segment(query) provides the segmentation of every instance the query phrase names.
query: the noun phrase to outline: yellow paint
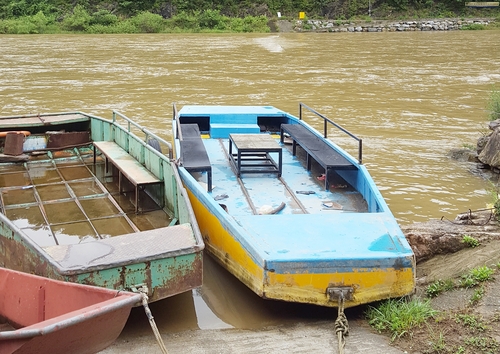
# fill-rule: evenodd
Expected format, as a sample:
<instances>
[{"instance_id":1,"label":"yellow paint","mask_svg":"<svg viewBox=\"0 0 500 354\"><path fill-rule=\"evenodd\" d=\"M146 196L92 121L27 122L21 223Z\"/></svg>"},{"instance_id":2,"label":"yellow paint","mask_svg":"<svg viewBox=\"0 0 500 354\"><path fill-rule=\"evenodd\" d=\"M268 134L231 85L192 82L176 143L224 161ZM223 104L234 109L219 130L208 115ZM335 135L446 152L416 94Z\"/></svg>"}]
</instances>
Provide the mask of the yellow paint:
<instances>
[{"instance_id":1,"label":"yellow paint","mask_svg":"<svg viewBox=\"0 0 500 354\"><path fill-rule=\"evenodd\" d=\"M308 303L325 306L337 306L337 301L331 302L326 293L326 288L330 286L349 286L354 288L354 299L345 303L346 308L391 297L397 297L407 295L413 292L415 283L415 275L411 269L396 270L394 269L374 271L363 269L348 273L318 274L278 274L271 272L267 272L267 278L264 278L264 271L260 265L256 264L245 249L230 234L221 224L219 220L213 215L209 211L188 189L188 193L203 237L205 241L207 250L212 253L223 266L257 294L266 298L288 301Z\"/></svg>"},{"instance_id":2,"label":"yellow paint","mask_svg":"<svg viewBox=\"0 0 500 354\"><path fill-rule=\"evenodd\" d=\"M265 294L267 298L279 299L287 301L304 302L327 306L336 306L337 302L331 302L326 294L326 288L332 286L348 286L354 288L354 300L346 302L346 307L350 307L383 299L390 297L397 297L407 295L413 292L415 283L415 275L411 269L397 270L392 269L375 271L368 271L364 269L348 273L320 274L282 274L268 273L268 284L265 288Z\"/></svg>"},{"instance_id":3,"label":"yellow paint","mask_svg":"<svg viewBox=\"0 0 500 354\"><path fill-rule=\"evenodd\" d=\"M200 230L206 245L206 249L214 255L222 265L260 296L263 292L263 280L264 272L261 266L256 264L239 242L235 240L231 234L223 227L218 219L193 195L189 189L187 189L190 200L199 225Z\"/></svg>"}]
</instances>

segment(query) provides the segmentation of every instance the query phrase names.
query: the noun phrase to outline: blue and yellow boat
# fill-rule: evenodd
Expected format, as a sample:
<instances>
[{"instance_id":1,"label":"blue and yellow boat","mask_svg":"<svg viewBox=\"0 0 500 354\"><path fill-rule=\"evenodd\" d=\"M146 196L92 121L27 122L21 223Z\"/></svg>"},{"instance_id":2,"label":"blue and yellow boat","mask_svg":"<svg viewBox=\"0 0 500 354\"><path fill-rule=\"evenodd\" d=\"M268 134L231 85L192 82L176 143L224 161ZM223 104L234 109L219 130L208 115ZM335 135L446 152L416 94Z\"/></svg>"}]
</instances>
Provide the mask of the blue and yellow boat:
<instances>
[{"instance_id":1,"label":"blue and yellow boat","mask_svg":"<svg viewBox=\"0 0 500 354\"><path fill-rule=\"evenodd\" d=\"M336 307L340 305L348 307L412 293L415 285L415 257L397 222L362 162L362 141L331 120L303 104L299 105L299 117L269 106L185 106L178 110L174 103L173 113L174 153L180 166L179 173L189 195L207 250L225 268L262 298ZM354 158L327 137L330 131L339 131L353 138L359 157ZM304 121L306 113L321 119L326 130L321 134Z\"/></svg>"}]
</instances>

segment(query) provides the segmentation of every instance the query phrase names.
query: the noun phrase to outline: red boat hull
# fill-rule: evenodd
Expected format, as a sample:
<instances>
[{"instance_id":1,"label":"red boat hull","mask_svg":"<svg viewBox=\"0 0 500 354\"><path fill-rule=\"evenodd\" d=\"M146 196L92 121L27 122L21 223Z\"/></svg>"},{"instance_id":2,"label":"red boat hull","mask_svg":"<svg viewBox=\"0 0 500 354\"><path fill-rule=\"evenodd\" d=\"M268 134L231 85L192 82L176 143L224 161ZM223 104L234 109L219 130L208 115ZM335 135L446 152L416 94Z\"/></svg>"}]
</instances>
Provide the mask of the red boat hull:
<instances>
[{"instance_id":1,"label":"red boat hull","mask_svg":"<svg viewBox=\"0 0 500 354\"><path fill-rule=\"evenodd\" d=\"M114 342L121 332L128 318L131 308L141 302L141 296L137 294L78 284L53 280L25 273L0 268L0 318L5 318L16 330L0 332L0 354L21 353L95 353L102 350Z\"/></svg>"}]
</instances>

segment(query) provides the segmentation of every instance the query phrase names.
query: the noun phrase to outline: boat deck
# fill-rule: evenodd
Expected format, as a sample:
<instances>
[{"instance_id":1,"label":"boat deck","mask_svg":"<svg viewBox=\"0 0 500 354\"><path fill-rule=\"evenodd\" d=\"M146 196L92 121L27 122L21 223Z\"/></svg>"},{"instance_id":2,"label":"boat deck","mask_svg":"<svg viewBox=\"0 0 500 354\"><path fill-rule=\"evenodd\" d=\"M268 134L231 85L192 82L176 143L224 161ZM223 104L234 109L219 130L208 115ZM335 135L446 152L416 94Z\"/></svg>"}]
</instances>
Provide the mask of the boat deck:
<instances>
[{"instance_id":1,"label":"boat deck","mask_svg":"<svg viewBox=\"0 0 500 354\"><path fill-rule=\"evenodd\" d=\"M269 210L279 207L283 202L285 206L279 214L308 214L354 212L367 212L368 208L361 194L337 175L331 180L329 190L325 190L325 181L320 178L324 170L314 164L310 173L305 172L305 153L299 148L296 157L292 156L291 145L285 144L282 150L282 175L279 179L275 173L243 173L239 179L232 167L229 156L229 139L202 139L212 164L213 184L212 195L216 201L225 206L230 214L234 216L241 216L259 214L267 214ZM192 173L202 184L207 178L202 173ZM270 153L271 157L278 162L278 153ZM279 136L272 135L275 140L279 143Z\"/></svg>"},{"instance_id":2,"label":"boat deck","mask_svg":"<svg viewBox=\"0 0 500 354\"><path fill-rule=\"evenodd\" d=\"M118 176L110 171L106 172L104 160L99 156L94 166L93 149L89 146L56 152L43 153L22 164L3 164L0 170L0 207L2 212L29 237L41 247L77 244L120 235L166 227L171 223L171 218L152 201L145 192L141 190L141 207L144 211L140 215L135 215L134 194L133 186L128 186L128 191L122 194L118 193Z\"/></svg>"}]
</instances>

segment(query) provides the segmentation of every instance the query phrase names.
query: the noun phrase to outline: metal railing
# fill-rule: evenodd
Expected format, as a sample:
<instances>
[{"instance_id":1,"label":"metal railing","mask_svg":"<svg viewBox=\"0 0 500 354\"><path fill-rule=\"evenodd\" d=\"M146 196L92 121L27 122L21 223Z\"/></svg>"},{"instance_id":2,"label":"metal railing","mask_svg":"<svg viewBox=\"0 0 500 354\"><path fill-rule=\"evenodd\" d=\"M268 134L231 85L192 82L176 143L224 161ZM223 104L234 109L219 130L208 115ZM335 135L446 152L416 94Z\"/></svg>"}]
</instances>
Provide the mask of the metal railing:
<instances>
[{"instance_id":1,"label":"metal railing","mask_svg":"<svg viewBox=\"0 0 500 354\"><path fill-rule=\"evenodd\" d=\"M182 133L180 127L180 122L178 118L178 112L175 101L173 104L173 121L177 122L176 123L175 125L176 127L176 131L171 133L175 134L174 135L174 138L178 138L179 140L183 140L182 135Z\"/></svg>"},{"instance_id":2,"label":"metal railing","mask_svg":"<svg viewBox=\"0 0 500 354\"><path fill-rule=\"evenodd\" d=\"M299 103L299 119L302 120L302 108L307 109L307 110L323 119L324 130L323 135L326 140L327 138L328 124L331 124L338 129L351 137L358 142L358 160L359 164L362 164L362 139L356 136L344 128L323 115L315 110L300 102Z\"/></svg>"},{"instance_id":3,"label":"metal railing","mask_svg":"<svg viewBox=\"0 0 500 354\"><path fill-rule=\"evenodd\" d=\"M147 142L150 137L157 140L168 147L169 150L168 155L171 160L173 157L173 152L171 143L163 139L147 129L136 123L124 115L114 110L113 111L113 123L116 123L116 117L118 116L126 120L127 124L127 130L130 134L131 130L131 125L132 125L141 131L145 134L145 142Z\"/></svg>"}]
</instances>

